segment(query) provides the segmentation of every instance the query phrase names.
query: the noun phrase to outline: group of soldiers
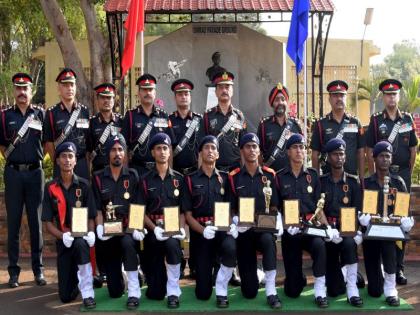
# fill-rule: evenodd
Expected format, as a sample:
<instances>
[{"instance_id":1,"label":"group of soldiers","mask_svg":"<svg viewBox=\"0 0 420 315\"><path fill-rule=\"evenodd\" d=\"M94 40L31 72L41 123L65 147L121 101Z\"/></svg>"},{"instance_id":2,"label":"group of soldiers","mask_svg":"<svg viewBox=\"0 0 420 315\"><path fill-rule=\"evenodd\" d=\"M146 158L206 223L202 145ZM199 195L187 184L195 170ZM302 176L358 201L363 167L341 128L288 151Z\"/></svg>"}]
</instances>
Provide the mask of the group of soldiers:
<instances>
[{"instance_id":1,"label":"group of soldiers","mask_svg":"<svg viewBox=\"0 0 420 315\"><path fill-rule=\"evenodd\" d=\"M372 216L361 213L362 189L383 191L385 176L390 176L389 186L396 191L409 191L417 146L414 123L410 114L399 110L398 105L401 82L392 79L386 80L379 87L383 94L384 110L373 115L366 133L357 118L346 112L347 83L338 79L327 86L332 112L314 122L310 144L313 168L305 166L307 143L298 120L288 115L289 91L280 83L269 92L268 103L274 114L261 120L256 134L247 131L245 114L232 105L234 75L226 70L212 77L218 104L201 115L191 111L191 94L195 86L188 79L178 79L171 85L177 110L170 115L154 104L156 96L156 78L145 73L137 79L139 105L121 116L113 111L116 89L112 83L103 83L95 88L98 113L90 117L88 108L76 101L76 72L65 67L56 78L60 102L46 110L32 105L32 77L22 72L12 77L15 104L2 111L0 123L0 149L6 160L4 177L8 229L9 287L19 286L19 232L24 205L27 213L31 240L32 268L37 286L46 284L43 272L41 219L56 240L59 296L64 303L74 300L80 292L86 309L96 307L93 288L95 264L92 253L95 247L98 267L105 274L110 298L120 297L125 293L124 269L127 282L127 309L137 309L140 301L139 265L147 282L146 296L150 299L167 299L168 308L179 308L181 290L179 283L183 258L182 243L188 232L190 241L190 266L196 273L195 295L198 299L209 300L215 285L217 307L228 308L228 284L236 267L239 271L242 295L252 299L258 294L257 253L262 254L262 265L265 275L265 291L268 305L273 308L282 307L276 288L277 262L276 240L280 239L285 272L284 292L287 296L298 297L306 285L306 278L302 270L302 254L304 250L310 253L314 278L314 301L319 308L328 307L328 297L346 293L348 303L356 307L364 305L357 286L358 268L357 246L362 242L369 294L378 298L383 292L389 306L399 306L396 284L406 284L403 272L404 246L396 246L394 241L364 240L362 235ZM299 200L299 214L303 222L311 220L320 198L325 193L326 237L306 235L298 225L283 230L284 200ZM268 205L264 189L270 189L269 209L276 213L276 232L260 231L238 223L239 199L254 198L256 214L263 213ZM145 205L144 230L128 231L122 235L110 236L103 232L108 205L119 205L114 212L127 228L130 204ZM340 235L340 207L356 207L361 230L354 237ZM171 236L167 235L161 223L164 207L179 207L180 232ZM88 233L81 237L71 234L73 207L88 209ZM226 232L214 226L214 207L216 202L230 202L231 223ZM54 163L54 179L44 185L42 163L44 152L49 154ZM415 223L411 217L402 217L401 228L408 233ZM379 193L378 212L383 213L383 195ZM365 178L365 155L370 176Z\"/></svg>"}]
</instances>

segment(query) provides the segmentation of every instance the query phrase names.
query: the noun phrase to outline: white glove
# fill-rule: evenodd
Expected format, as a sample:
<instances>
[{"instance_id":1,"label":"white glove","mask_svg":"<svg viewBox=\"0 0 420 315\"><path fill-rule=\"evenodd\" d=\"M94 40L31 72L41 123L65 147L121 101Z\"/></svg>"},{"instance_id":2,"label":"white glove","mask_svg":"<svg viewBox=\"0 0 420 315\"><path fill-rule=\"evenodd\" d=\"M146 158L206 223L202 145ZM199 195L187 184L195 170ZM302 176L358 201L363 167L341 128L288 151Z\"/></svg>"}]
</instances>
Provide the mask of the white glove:
<instances>
[{"instance_id":1,"label":"white glove","mask_svg":"<svg viewBox=\"0 0 420 315\"><path fill-rule=\"evenodd\" d=\"M282 221L282 216L280 212L279 212L276 219L276 225L277 233L274 234L278 237L281 237L283 235L284 231Z\"/></svg>"},{"instance_id":2,"label":"white glove","mask_svg":"<svg viewBox=\"0 0 420 315\"><path fill-rule=\"evenodd\" d=\"M237 216L235 216L232 218L232 222L236 225L238 225L239 221L239 217Z\"/></svg>"},{"instance_id":3,"label":"white glove","mask_svg":"<svg viewBox=\"0 0 420 315\"><path fill-rule=\"evenodd\" d=\"M65 247L69 248L71 247L74 240L74 237L71 236L71 232L65 232L64 234L63 232L62 238L63 244L64 242Z\"/></svg>"},{"instance_id":4,"label":"white glove","mask_svg":"<svg viewBox=\"0 0 420 315\"><path fill-rule=\"evenodd\" d=\"M158 226L156 226L153 231L155 235L157 240L160 241L165 241L170 237L164 237L163 235L164 231L165 230Z\"/></svg>"},{"instance_id":5,"label":"white glove","mask_svg":"<svg viewBox=\"0 0 420 315\"><path fill-rule=\"evenodd\" d=\"M177 234L172 236L174 238L180 240L184 240L186 236L186 233L184 228L181 228L180 230L181 234Z\"/></svg>"},{"instance_id":6,"label":"white glove","mask_svg":"<svg viewBox=\"0 0 420 315\"><path fill-rule=\"evenodd\" d=\"M358 220L359 218L359 222L362 226L366 226L365 227L369 225L371 219L371 215L369 214L360 214Z\"/></svg>"},{"instance_id":7,"label":"white glove","mask_svg":"<svg viewBox=\"0 0 420 315\"><path fill-rule=\"evenodd\" d=\"M103 236L104 230L104 226L102 225L98 225L96 228L97 235L100 240L105 241L109 240L109 239L113 237L111 236Z\"/></svg>"},{"instance_id":8,"label":"white glove","mask_svg":"<svg viewBox=\"0 0 420 315\"><path fill-rule=\"evenodd\" d=\"M236 225L235 224L231 224L230 226L230 230L227 233L227 234L232 235L232 236L235 240L237 238L239 233Z\"/></svg>"},{"instance_id":9,"label":"white glove","mask_svg":"<svg viewBox=\"0 0 420 315\"><path fill-rule=\"evenodd\" d=\"M295 227L289 226L287 230L288 233L292 236L296 235L296 234L300 233L300 229L299 227Z\"/></svg>"},{"instance_id":10,"label":"white glove","mask_svg":"<svg viewBox=\"0 0 420 315\"><path fill-rule=\"evenodd\" d=\"M83 239L88 243L89 247L93 247L94 246L96 237L94 232L90 231L86 236L83 236Z\"/></svg>"},{"instance_id":11,"label":"white glove","mask_svg":"<svg viewBox=\"0 0 420 315\"><path fill-rule=\"evenodd\" d=\"M339 231L336 229L332 229L332 235L333 233L332 241L333 243L338 244L344 240L342 239L344 238L340 237Z\"/></svg>"},{"instance_id":12,"label":"white glove","mask_svg":"<svg viewBox=\"0 0 420 315\"><path fill-rule=\"evenodd\" d=\"M204 228L203 235L204 238L209 240L214 238L217 230L218 230L218 228L214 226L207 226Z\"/></svg>"},{"instance_id":13,"label":"white glove","mask_svg":"<svg viewBox=\"0 0 420 315\"><path fill-rule=\"evenodd\" d=\"M363 242L363 238L362 233L361 231L357 231L357 235L353 237L354 240L357 245L359 245Z\"/></svg>"},{"instance_id":14,"label":"white glove","mask_svg":"<svg viewBox=\"0 0 420 315\"><path fill-rule=\"evenodd\" d=\"M412 228L414 225L414 218L412 217L402 217L401 220L401 227L404 232L409 232Z\"/></svg>"},{"instance_id":15,"label":"white glove","mask_svg":"<svg viewBox=\"0 0 420 315\"><path fill-rule=\"evenodd\" d=\"M332 241L333 239L334 233L332 228L330 227L332 226L328 226L326 230L326 239L324 239L328 242Z\"/></svg>"},{"instance_id":16,"label":"white glove","mask_svg":"<svg viewBox=\"0 0 420 315\"><path fill-rule=\"evenodd\" d=\"M251 227L239 226L238 225L237 230L239 233L243 233L247 232L250 228Z\"/></svg>"},{"instance_id":17,"label":"white glove","mask_svg":"<svg viewBox=\"0 0 420 315\"><path fill-rule=\"evenodd\" d=\"M147 230L144 230L144 233L138 230L134 230L132 234L133 239L137 241L142 241L147 233Z\"/></svg>"}]
</instances>

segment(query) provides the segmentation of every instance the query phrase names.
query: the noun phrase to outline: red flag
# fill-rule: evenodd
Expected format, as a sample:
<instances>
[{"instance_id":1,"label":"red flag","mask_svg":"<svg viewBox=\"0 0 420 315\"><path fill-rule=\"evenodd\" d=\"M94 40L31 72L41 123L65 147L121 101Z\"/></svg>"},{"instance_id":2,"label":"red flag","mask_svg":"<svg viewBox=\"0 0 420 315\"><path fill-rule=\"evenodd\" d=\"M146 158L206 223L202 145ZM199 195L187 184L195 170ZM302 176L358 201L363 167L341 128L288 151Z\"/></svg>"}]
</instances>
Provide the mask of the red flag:
<instances>
[{"instance_id":1,"label":"red flag","mask_svg":"<svg viewBox=\"0 0 420 315\"><path fill-rule=\"evenodd\" d=\"M131 0L130 6L128 12L128 16L126 21L124 27L127 31L123 54L122 55L122 60L121 64L122 72L122 77L124 77L128 70L133 66L134 62L136 43L136 38L138 33L144 30L144 0Z\"/></svg>"}]
</instances>

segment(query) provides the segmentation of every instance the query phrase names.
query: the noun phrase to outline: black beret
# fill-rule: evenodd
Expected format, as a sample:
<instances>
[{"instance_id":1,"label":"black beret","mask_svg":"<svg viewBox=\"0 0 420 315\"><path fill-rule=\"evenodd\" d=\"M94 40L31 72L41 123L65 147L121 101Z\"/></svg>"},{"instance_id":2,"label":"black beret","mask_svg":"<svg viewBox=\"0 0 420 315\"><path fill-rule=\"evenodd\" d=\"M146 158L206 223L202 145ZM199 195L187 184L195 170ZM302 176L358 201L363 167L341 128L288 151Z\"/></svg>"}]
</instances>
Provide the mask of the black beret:
<instances>
[{"instance_id":1,"label":"black beret","mask_svg":"<svg viewBox=\"0 0 420 315\"><path fill-rule=\"evenodd\" d=\"M60 144L59 144L56 149L55 151L56 157L60 157L58 156L63 152L72 152L76 155L77 154L77 150L76 145L72 142L64 142Z\"/></svg>"},{"instance_id":2,"label":"black beret","mask_svg":"<svg viewBox=\"0 0 420 315\"><path fill-rule=\"evenodd\" d=\"M295 144L304 144L305 146L305 140L304 138L301 134L297 133L296 133L289 137L289 138L286 143L286 149L290 149L291 146Z\"/></svg>"},{"instance_id":3,"label":"black beret","mask_svg":"<svg viewBox=\"0 0 420 315\"><path fill-rule=\"evenodd\" d=\"M239 144L241 149L242 149L244 145L250 142L255 142L258 146L260 143L258 136L254 133L246 133L241 137L240 142Z\"/></svg>"},{"instance_id":4,"label":"black beret","mask_svg":"<svg viewBox=\"0 0 420 315\"><path fill-rule=\"evenodd\" d=\"M387 141L381 141L377 143L376 143L373 149L373 157L376 158L380 153L385 152L393 153L393 149L391 144Z\"/></svg>"},{"instance_id":5,"label":"black beret","mask_svg":"<svg viewBox=\"0 0 420 315\"><path fill-rule=\"evenodd\" d=\"M332 152L336 150L341 150L345 151L346 147L346 144L344 140L337 138L333 138L329 140L325 146L324 150L327 154L328 153Z\"/></svg>"},{"instance_id":6,"label":"black beret","mask_svg":"<svg viewBox=\"0 0 420 315\"><path fill-rule=\"evenodd\" d=\"M212 135L208 135L204 137L203 138L199 145L199 152L201 152L204 145L208 143L214 143L219 150L219 143L216 137Z\"/></svg>"},{"instance_id":7,"label":"black beret","mask_svg":"<svg viewBox=\"0 0 420 315\"><path fill-rule=\"evenodd\" d=\"M165 144L169 146L171 145L171 140L169 136L167 134L163 133L156 133L151 139L149 145L149 149L151 150L153 149L155 145L161 144Z\"/></svg>"}]
</instances>

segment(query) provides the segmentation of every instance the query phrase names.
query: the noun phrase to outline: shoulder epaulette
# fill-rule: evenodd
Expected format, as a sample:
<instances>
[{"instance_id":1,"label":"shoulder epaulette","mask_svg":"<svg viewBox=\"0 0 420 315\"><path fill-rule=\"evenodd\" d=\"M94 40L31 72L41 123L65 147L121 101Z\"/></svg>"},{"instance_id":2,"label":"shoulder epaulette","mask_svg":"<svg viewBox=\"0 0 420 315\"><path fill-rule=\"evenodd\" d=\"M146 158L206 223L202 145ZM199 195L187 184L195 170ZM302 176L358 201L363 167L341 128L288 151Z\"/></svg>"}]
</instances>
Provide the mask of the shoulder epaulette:
<instances>
[{"instance_id":1,"label":"shoulder epaulette","mask_svg":"<svg viewBox=\"0 0 420 315\"><path fill-rule=\"evenodd\" d=\"M204 116L202 114L194 112L192 112L193 116L196 116L201 118Z\"/></svg>"},{"instance_id":2,"label":"shoulder epaulette","mask_svg":"<svg viewBox=\"0 0 420 315\"><path fill-rule=\"evenodd\" d=\"M267 121L267 119L268 121L271 116L266 116L261 118L260 123L263 123Z\"/></svg>"},{"instance_id":3,"label":"shoulder epaulette","mask_svg":"<svg viewBox=\"0 0 420 315\"><path fill-rule=\"evenodd\" d=\"M266 166L264 166L263 165L262 170L272 174L273 175L275 175L276 174L274 170L273 169Z\"/></svg>"},{"instance_id":4,"label":"shoulder epaulette","mask_svg":"<svg viewBox=\"0 0 420 315\"><path fill-rule=\"evenodd\" d=\"M373 114L373 116L376 116L374 117L382 115L382 112L380 111Z\"/></svg>"},{"instance_id":5,"label":"shoulder epaulette","mask_svg":"<svg viewBox=\"0 0 420 315\"><path fill-rule=\"evenodd\" d=\"M229 176L233 176L239 173L240 172L240 168L238 168L240 167L236 168L230 172L229 171Z\"/></svg>"}]
</instances>

